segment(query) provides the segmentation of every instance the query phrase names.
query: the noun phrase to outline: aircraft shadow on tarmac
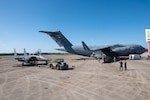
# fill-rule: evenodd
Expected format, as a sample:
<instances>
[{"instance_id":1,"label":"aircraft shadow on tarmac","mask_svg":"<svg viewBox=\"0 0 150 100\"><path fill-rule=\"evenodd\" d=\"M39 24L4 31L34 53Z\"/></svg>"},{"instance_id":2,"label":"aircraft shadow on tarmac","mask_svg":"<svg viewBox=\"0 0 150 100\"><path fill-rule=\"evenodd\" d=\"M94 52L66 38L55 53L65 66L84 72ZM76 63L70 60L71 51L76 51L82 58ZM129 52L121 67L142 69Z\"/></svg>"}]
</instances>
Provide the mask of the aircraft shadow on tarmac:
<instances>
[{"instance_id":1,"label":"aircraft shadow on tarmac","mask_svg":"<svg viewBox=\"0 0 150 100\"><path fill-rule=\"evenodd\" d=\"M76 59L70 59L73 60L94 60L94 58L78 58Z\"/></svg>"},{"instance_id":2,"label":"aircraft shadow on tarmac","mask_svg":"<svg viewBox=\"0 0 150 100\"><path fill-rule=\"evenodd\" d=\"M73 60L84 60L82 61L89 60L96 60L103 63L113 63L115 61L111 60L113 61L103 62L103 60L101 58L100 60L93 58L78 58L76 59L70 59ZM115 62L117 62L121 60L127 60L125 59L116 59Z\"/></svg>"}]
</instances>

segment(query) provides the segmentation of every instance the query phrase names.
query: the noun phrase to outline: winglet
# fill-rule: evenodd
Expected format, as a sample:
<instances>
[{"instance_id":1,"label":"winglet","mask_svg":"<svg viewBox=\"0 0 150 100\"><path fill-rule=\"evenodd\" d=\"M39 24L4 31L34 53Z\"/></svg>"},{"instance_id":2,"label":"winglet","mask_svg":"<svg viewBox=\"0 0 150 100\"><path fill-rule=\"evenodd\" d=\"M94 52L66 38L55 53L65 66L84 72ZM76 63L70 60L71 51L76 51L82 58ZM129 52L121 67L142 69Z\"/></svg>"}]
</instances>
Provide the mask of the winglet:
<instances>
[{"instance_id":1,"label":"winglet","mask_svg":"<svg viewBox=\"0 0 150 100\"><path fill-rule=\"evenodd\" d=\"M90 51L89 47L86 45L84 41L82 41L82 43L84 50L89 50Z\"/></svg>"}]
</instances>

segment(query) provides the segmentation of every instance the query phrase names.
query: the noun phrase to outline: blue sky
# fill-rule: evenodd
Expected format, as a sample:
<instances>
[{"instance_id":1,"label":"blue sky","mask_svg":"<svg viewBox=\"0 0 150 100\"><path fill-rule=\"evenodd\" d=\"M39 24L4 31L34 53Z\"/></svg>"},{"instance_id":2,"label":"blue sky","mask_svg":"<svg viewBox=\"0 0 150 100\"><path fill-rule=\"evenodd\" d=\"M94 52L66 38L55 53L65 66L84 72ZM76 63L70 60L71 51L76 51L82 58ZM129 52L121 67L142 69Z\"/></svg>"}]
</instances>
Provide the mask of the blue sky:
<instances>
[{"instance_id":1,"label":"blue sky","mask_svg":"<svg viewBox=\"0 0 150 100\"><path fill-rule=\"evenodd\" d=\"M60 52L54 49L59 47L48 35L38 32L40 30L52 31L56 31L60 30L68 39L72 44L77 45L81 45L81 41L85 41L89 45L100 45L123 44L128 44L132 43L136 44L140 44L147 48L147 44L145 38L145 28L150 28L150 0L0 0L0 53L12 53L15 47L18 52L23 52L24 47L29 52L34 52L40 49L44 52Z\"/></svg>"}]
</instances>

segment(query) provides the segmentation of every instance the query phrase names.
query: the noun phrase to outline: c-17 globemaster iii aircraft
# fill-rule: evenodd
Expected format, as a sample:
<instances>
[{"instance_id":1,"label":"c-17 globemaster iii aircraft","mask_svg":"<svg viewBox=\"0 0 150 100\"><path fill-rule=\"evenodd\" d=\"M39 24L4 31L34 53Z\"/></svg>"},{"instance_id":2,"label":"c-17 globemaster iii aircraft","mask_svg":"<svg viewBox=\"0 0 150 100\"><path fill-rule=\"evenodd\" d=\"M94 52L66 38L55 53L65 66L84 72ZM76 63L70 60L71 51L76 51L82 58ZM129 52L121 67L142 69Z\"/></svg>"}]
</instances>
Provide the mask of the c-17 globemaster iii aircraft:
<instances>
[{"instance_id":1,"label":"c-17 globemaster iii aircraft","mask_svg":"<svg viewBox=\"0 0 150 100\"><path fill-rule=\"evenodd\" d=\"M110 60L112 61L114 57L123 56L128 56L130 54L140 54L144 53L146 49L140 45L136 44L132 44L124 45L118 44L107 46L90 46L88 47L82 40L82 46L77 46L71 45L73 44L69 42L65 36L64 38L64 35L59 31L54 32L44 31L38 31L40 32L48 34L61 48L57 49L58 50L64 51L74 54L86 56L91 57L91 56L100 59L98 58L103 58L104 60L104 62L108 62L108 59L110 62Z\"/></svg>"},{"instance_id":2,"label":"c-17 globemaster iii aircraft","mask_svg":"<svg viewBox=\"0 0 150 100\"><path fill-rule=\"evenodd\" d=\"M38 61L45 61L46 66L48 63L48 59L41 55L39 51L35 54L29 55L27 54L25 48L24 51L24 55L20 56L18 56L15 49L14 50L14 59L24 63L22 63L23 66L25 62L26 63L32 65L37 65L38 63Z\"/></svg>"}]
</instances>

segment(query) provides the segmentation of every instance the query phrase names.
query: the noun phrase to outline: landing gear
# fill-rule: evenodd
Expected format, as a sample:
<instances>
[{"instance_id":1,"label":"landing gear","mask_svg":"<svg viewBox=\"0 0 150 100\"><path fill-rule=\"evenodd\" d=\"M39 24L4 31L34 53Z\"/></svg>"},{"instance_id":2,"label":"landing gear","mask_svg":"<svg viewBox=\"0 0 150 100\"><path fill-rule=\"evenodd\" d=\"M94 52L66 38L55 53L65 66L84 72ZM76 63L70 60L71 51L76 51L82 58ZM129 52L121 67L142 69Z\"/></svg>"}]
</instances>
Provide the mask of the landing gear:
<instances>
[{"instance_id":1,"label":"landing gear","mask_svg":"<svg viewBox=\"0 0 150 100\"><path fill-rule=\"evenodd\" d=\"M32 57L29 62L30 62L31 65L37 65L38 61L36 58L37 57Z\"/></svg>"},{"instance_id":2,"label":"landing gear","mask_svg":"<svg viewBox=\"0 0 150 100\"><path fill-rule=\"evenodd\" d=\"M113 57L107 57L103 58L104 63L111 63L113 61Z\"/></svg>"},{"instance_id":3,"label":"landing gear","mask_svg":"<svg viewBox=\"0 0 150 100\"><path fill-rule=\"evenodd\" d=\"M24 63L22 63L22 66L24 66Z\"/></svg>"}]
</instances>

